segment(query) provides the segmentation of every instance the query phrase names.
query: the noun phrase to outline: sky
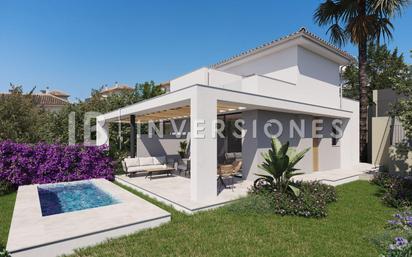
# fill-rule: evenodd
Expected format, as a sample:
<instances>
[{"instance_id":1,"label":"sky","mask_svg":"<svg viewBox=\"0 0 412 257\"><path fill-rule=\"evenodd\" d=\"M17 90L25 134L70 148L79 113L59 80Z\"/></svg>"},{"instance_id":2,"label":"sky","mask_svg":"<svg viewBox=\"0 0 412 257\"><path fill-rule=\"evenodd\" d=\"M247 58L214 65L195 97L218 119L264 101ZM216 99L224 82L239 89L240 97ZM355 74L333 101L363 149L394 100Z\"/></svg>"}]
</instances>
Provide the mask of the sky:
<instances>
[{"instance_id":1,"label":"sky","mask_svg":"<svg viewBox=\"0 0 412 257\"><path fill-rule=\"evenodd\" d=\"M313 22L313 12L321 1L313 0L308 1L296 0L281 1L211 0L206 1L168 0L139 1L109 0L0 0L0 92L7 92L10 83L22 85L26 92L36 86L36 91L48 88L62 90L71 95L71 101L87 98L93 88L97 89L104 85L112 85L116 82L133 86L137 83L152 80L158 83L169 80L201 67L207 66L233 55L294 32L303 27L327 40L326 28L320 28ZM412 5L399 17L395 17L393 39L389 44L390 48L398 47L408 63L412 63L409 51L412 47ZM357 52L355 46L347 45L342 48L356 56Z\"/></svg>"}]
</instances>

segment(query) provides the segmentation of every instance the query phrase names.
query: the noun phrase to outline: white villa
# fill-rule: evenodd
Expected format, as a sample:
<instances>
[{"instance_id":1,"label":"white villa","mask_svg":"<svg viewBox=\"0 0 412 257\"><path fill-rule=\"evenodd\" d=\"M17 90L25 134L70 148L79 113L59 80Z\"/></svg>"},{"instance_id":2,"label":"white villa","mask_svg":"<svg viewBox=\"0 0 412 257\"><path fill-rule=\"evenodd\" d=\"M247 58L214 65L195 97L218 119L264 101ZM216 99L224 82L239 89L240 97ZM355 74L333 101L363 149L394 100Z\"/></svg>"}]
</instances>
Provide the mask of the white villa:
<instances>
[{"instance_id":1,"label":"white villa","mask_svg":"<svg viewBox=\"0 0 412 257\"><path fill-rule=\"evenodd\" d=\"M190 142L190 179L185 177L172 178L167 177L150 180L140 177L135 178L123 176L123 181L159 198L166 200L190 211L207 205L217 205L229 199L228 195L245 188L242 183L249 185L259 171L257 165L262 162L261 153L267 151L271 141L265 130L275 135L280 125L270 126L265 125L273 119L279 120L284 131L278 138L283 142L290 141L290 145L299 149L311 148L299 164L299 168L307 174L318 171L351 169L359 165L359 113L358 102L341 97L340 74L341 68L354 61L353 57L309 32L304 28L290 35L260 46L219 62L209 67L204 67L171 80L163 86L169 90L166 94L101 115L97 117L97 145L108 144L108 123L131 123L131 156L145 157L176 156L182 139ZM216 169L228 153L241 153L242 163L242 177L234 191L219 193ZM136 123L176 120L179 125L183 120L187 120L183 135L170 133L163 137L143 135L136 137ZM241 139L228 136L224 139L216 137L216 119L230 125L238 118L244 120ZM331 137L332 123L335 119L341 120L342 136L337 140ZM303 136L296 132L304 122ZM317 131L313 124L323 125L323 129ZM323 138L318 138L314 134L321 134Z\"/></svg>"}]
</instances>

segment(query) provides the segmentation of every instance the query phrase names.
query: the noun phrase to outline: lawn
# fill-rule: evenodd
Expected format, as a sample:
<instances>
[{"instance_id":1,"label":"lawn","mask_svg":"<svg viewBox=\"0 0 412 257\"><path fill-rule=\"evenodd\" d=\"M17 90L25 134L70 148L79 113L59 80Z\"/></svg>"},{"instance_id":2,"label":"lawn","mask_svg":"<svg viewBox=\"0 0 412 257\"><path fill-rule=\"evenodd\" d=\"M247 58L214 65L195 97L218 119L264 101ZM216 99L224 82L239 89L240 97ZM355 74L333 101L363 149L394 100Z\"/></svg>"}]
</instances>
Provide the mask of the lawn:
<instances>
[{"instance_id":1,"label":"lawn","mask_svg":"<svg viewBox=\"0 0 412 257\"><path fill-rule=\"evenodd\" d=\"M16 193L11 193L9 194L4 196L0 196L0 248L5 247L7 242L7 238L11 221L14 205L16 197Z\"/></svg>"},{"instance_id":2,"label":"lawn","mask_svg":"<svg viewBox=\"0 0 412 257\"><path fill-rule=\"evenodd\" d=\"M378 256L376 249L370 242L369 238L383 229L386 221L394 211L382 205L377 195L378 188L363 181L359 181L337 187L338 195L338 201L330 205L328 217L321 219L294 217L283 217L275 215L264 215L241 213L235 213L224 207L216 210L204 212L190 216L179 213L170 208L151 200L150 201L172 213L172 220L169 224L121 238L110 240L97 246L79 250L73 256L226 256L343 256ZM15 195L0 198L0 208L2 219L10 220L11 209ZM5 242L5 238L7 227L2 225L1 242Z\"/></svg>"}]
</instances>

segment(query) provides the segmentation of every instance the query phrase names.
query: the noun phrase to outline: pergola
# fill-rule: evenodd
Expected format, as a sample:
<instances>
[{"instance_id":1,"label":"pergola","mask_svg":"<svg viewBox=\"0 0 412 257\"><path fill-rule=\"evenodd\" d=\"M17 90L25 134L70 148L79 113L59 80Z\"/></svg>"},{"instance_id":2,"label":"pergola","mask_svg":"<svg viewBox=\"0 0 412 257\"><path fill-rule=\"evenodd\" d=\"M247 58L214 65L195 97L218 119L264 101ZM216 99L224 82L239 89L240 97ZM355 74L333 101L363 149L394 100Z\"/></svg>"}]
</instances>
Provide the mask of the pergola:
<instances>
[{"instance_id":1,"label":"pergola","mask_svg":"<svg viewBox=\"0 0 412 257\"><path fill-rule=\"evenodd\" d=\"M283 112L307 114L317 116L351 118L352 112L346 110L329 108L282 99L221 88L201 85L194 85L165 94L98 116L96 128L98 145L109 144L108 123L113 122L131 122L131 151L132 157L136 152L136 124L152 121L158 121L175 119L190 118L190 139L191 177L190 184L192 201L206 201L217 196L216 172L217 166L217 154L216 121L218 114L235 111L264 110ZM247 133L242 142L251 142L251 133ZM246 120L244 130L250 129L251 122ZM248 148L249 153L256 146L248 145L242 148ZM351 147L342 141L341 148ZM246 157L253 160L253 156L244 156Z\"/></svg>"}]
</instances>

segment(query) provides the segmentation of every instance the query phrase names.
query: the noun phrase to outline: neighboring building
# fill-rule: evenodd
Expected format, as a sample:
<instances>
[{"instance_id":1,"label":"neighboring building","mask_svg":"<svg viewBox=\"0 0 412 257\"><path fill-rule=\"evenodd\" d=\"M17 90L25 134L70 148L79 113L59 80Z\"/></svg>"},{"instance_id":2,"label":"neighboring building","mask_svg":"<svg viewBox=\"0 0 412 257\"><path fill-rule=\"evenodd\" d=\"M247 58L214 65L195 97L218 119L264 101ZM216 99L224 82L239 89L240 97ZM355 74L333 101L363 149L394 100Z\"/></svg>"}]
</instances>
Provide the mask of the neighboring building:
<instances>
[{"instance_id":1,"label":"neighboring building","mask_svg":"<svg viewBox=\"0 0 412 257\"><path fill-rule=\"evenodd\" d=\"M100 95L101 93L102 97L106 97L110 95L119 94L125 92L129 92L134 91L134 88L129 86L125 84L118 84L117 82L111 87L105 87L100 91Z\"/></svg>"},{"instance_id":2,"label":"neighboring building","mask_svg":"<svg viewBox=\"0 0 412 257\"><path fill-rule=\"evenodd\" d=\"M377 165L381 165L390 172L403 172L407 171L411 172L412 168L412 151L407 150L412 146L411 139L407 138L404 130L399 120L395 117L390 116L391 107L402 97L397 94L391 89L373 90L373 101L375 104L370 112L370 132L372 144L371 151L372 149L372 164Z\"/></svg>"},{"instance_id":3,"label":"neighboring building","mask_svg":"<svg viewBox=\"0 0 412 257\"><path fill-rule=\"evenodd\" d=\"M70 96L70 95L62 91L56 90L53 90L49 91L43 91L43 93L47 93L54 96L64 100L68 101L68 99Z\"/></svg>"},{"instance_id":4,"label":"neighboring building","mask_svg":"<svg viewBox=\"0 0 412 257\"><path fill-rule=\"evenodd\" d=\"M65 106L70 103L68 99L70 95L62 91L54 90L50 91L46 90L43 90L39 93L33 93L32 95L34 103L39 107L44 109L47 111L59 111ZM3 95L7 95L10 93L3 93Z\"/></svg>"},{"instance_id":5,"label":"neighboring building","mask_svg":"<svg viewBox=\"0 0 412 257\"><path fill-rule=\"evenodd\" d=\"M290 145L300 150L311 148L297 167L306 173L325 170L353 169L359 165L359 102L341 97L340 68L354 61L353 57L304 29L292 34L229 58L211 66L201 68L163 84L169 93L104 114L97 117L97 145L108 144L108 122L131 122L133 132L134 122L143 123L150 121L168 120L187 121L183 136L167 135L163 138L142 135L136 140L135 133L131 133L131 149L130 156L143 156L153 156L176 155L179 147L179 142L185 139L190 142L190 167L191 171L190 188L191 200L197 202L215 198L217 193L216 168L224 153L241 152L243 163L242 172L243 178L252 181L256 178L255 174L261 171L256 167L263 162L262 154L269 149L271 140L264 134L265 124L272 119L279 120L285 132L278 138L283 142L290 141ZM215 138L216 126L213 121L217 119L223 120L229 130L234 130L233 121L240 117L244 122L242 129L245 136L241 139L230 137L223 139ZM335 119L342 120L343 136L338 140L334 140L330 135L333 131L331 122ZM289 129L291 120L299 125L301 119L305 125L302 138ZM322 139L314 137L315 131L312 124L320 118L323 119ZM204 138L197 137L193 130L199 120L205 121L203 130ZM276 135L276 128L271 127L271 133Z\"/></svg>"},{"instance_id":6,"label":"neighboring building","mask_svg":"<svg viewBox=\"0 0 412 257\"><path fill-rule=\"evenodd\" d=\"M160 82L159 87L162 88L166 93L169 92L170 92L170 81L165 82L161 83Z\"/></svg>"}]
</instances>

